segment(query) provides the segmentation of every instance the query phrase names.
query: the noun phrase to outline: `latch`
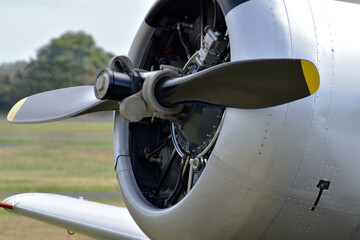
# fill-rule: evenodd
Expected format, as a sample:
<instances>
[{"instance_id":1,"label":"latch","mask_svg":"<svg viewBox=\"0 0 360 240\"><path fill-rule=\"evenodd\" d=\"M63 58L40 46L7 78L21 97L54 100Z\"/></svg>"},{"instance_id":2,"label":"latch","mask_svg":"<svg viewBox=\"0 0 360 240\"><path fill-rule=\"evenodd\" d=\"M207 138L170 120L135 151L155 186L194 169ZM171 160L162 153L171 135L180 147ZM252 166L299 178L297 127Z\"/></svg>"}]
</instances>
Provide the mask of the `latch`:
<instances>
[{"instance_id":1,"label":"latch","mask_svg":"<svg viewBox=\"0 0 360 240\"><path fill-rule=\"evenodd\" d=\"M319 190L319 192L316 200L313 207L312 207L311 211L314 211L318 204L320 200L322 193L324 189L327 190L328 190L330 185L330 181L323 180L319 180L319 184L318 182L317 187Z\"/></svg>"}]
</instances>

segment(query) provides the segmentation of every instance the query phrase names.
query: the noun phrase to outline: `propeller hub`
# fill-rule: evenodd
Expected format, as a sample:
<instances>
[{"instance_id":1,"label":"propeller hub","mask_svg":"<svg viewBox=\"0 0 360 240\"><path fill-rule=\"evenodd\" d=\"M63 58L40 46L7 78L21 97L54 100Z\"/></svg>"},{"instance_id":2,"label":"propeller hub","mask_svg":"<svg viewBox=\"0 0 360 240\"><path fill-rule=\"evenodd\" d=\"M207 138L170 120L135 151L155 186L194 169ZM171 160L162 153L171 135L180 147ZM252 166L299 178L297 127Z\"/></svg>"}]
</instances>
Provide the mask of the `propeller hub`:
<instances>
[{"instance_id":1,"label":"propeller hub","mask_svg":"<svg viewBox=\"0 0 360 240\"><path fill-rule=\"evenodd\" d=\"M100 72L97 77L94 84L94 92L97 99L103 100L107 99L108 100L121 101L132 94L133 83L132 78L129 74L113 71L108 68L103 68Z\"/></svg>"},{"instance_id":2,"label":"propeller hub","mask_svg":"<svg viewBox=\"0 0 360 240\"><path fill-rule=\"evenodd\" d=\"M109 84L110 80L109 76L105 70L102 70L99 74L95 81L95 94L98 99L103 99L106 94L109 87Z\"/></svg>"}]
</instances>

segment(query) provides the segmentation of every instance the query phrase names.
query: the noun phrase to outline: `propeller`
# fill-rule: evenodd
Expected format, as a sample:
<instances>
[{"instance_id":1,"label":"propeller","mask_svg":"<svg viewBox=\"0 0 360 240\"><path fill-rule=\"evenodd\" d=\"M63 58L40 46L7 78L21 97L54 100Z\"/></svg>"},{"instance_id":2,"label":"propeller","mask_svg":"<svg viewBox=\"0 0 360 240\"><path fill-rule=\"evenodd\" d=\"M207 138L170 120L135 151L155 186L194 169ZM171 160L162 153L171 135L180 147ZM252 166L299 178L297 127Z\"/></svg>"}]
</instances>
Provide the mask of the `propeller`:
<instances>
[{"instance_id":1,"label":"propeller","mask_svg":"<svg viewBox=\"0 0 360 240\"><path fill-rule=\"evenodd\" d=\"M98 100L94 94L94 86L80 86L78 87L74 87L66 88L45 92L28 97L21 100L13 106L8 115L7 120L12 123L40 123L60 120L85 114L100 111L119 109L119 103L114 101L104 100L106 101Z\"/></svg>"},{"instance_id":2,"label":"propeller","mask_svg":"<svg viewBox=\"0 0 360 240\"><path fill-rule=\"evenodd\" d=\"M157 102L164 107L173 107L184 103L201 102L230 107L249 109L255 109L275 106L306 97L316 92L319 87L319 75L315 66L309 61L297 59L267 59L263 60L256 60L240 61L221 64L193 74L181 77L158 79L153 78L162 74L140 73L129 69L123 73L115 72L109 69L103 69L99 74L95 82L95 86L89 86L73 87L50 91L34 95L19 101L9 112L8 121L15 123L36 123L54 121L99 111L119 110L119 102L130 96L136 96L136 104L144 98L147 111L156 111L157 107L152 105L152 101L147 101L145 96L149 92L154 95ZM144 84L139 96L140 85L143 79L154 82L155 86ZM154 88L154 92L143 88ZM138 106L134 105L135 112Z\"/></svg>"},{"instance_id":3,"label":"propeller","mask_svg":"<svg viewBox=\"0 0 360 240\"><path fill-rule=\"evenodd\" d=\"M320 82L318 72L315 66L310 62L305 60L291 59L270 59L268 60L259 60L243 61L221 64L194 74L174 79L168 79L158 82L155 88L155 97L160 104L167 107L171 107L178 104L193 102L201 102L231 107L246 109L257 109L275 106L283 104L309 96L318 90Z\"/></svg>"}]
</instances>

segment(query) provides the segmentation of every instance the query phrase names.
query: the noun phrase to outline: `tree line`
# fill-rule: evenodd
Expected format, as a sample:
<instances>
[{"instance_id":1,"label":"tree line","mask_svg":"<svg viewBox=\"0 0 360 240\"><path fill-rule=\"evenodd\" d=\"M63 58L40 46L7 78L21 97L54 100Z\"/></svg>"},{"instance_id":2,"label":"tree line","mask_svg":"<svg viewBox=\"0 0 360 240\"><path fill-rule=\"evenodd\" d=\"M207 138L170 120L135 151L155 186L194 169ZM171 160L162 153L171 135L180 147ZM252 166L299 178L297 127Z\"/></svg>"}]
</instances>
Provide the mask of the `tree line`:
<instances>
[{"instance_id":1,"label":"tree line","mask_svg":"<svg viewBox=\"0 0 360 240\"><path fill-rule=\"evenodd\" d=\"M100 69L106 66L113 54L106 52L101 48L96 46L94 39L89 35L83 32L66 32L58 38L52 39L49 43L42 47L37 51L36 58L32 59L28 62L22 61L0 65L0 111L7 111L19 100L30 95L55 89L80 85L92 85L97 74Z\"/></svg>"}]
</instances>

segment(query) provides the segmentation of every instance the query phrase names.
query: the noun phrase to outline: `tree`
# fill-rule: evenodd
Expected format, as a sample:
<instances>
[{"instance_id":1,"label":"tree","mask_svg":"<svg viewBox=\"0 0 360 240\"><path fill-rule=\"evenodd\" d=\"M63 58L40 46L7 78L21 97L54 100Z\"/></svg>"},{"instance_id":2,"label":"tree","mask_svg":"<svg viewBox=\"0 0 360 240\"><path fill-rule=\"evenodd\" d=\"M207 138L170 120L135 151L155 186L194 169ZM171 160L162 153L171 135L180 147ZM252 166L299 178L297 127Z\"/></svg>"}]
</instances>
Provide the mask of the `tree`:
<instances>
[{"instance_id":1,"label":"tree","mask_svg":"<svg viewBox=\"0 0 360 240\"><path fill-rule=\"evenodd\" d=\"M0 67L0 111L6 111L10 110L11 106L17 102L22 96L22 88L24 83L23 80L24 70L27 63L23 61L19 61L19 62L3 64Z\"/></svg>"},{"instance_id":2,"label":"tree","mask_svg":"<svg viewBox=\"0 0 360 240\"><path fill-rule=\"evenodd\" d=\"M94 39L89 35L83 32L67 32L58 38L52 39L49 43L38 50L36 58L29 61L29 63L23 62L19 62L12 64L5 64L0 67L0 110L7 110L20 99L33 94L45 91L72 86L93 84L97 73L101 68L106 67L108 62L113 55L96 46Z\"/></svg>"},{"instance_id":3,"label":"tree","mask_svg":"<svg viewBox=\"0 0 360 240\"><path fill-rule=\"evenodd\" d=\"M100 68L105 67L112 56L112 54L104 52L104 50L96 46L94 39L89 35L83 32L67 32L59 37L50 41L50 43L39 49L37 53L37 58L29 63L26 68L28 89L30 94L43 91L60 88L93 83L96 74Z\"/></svg>"}]
</instances>

